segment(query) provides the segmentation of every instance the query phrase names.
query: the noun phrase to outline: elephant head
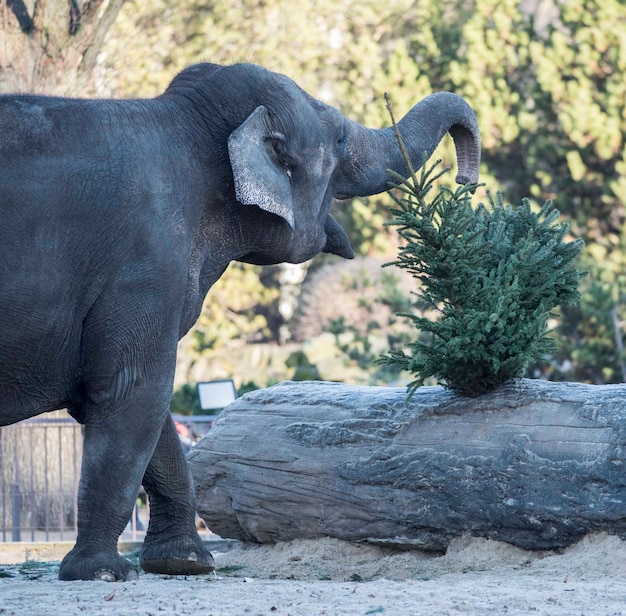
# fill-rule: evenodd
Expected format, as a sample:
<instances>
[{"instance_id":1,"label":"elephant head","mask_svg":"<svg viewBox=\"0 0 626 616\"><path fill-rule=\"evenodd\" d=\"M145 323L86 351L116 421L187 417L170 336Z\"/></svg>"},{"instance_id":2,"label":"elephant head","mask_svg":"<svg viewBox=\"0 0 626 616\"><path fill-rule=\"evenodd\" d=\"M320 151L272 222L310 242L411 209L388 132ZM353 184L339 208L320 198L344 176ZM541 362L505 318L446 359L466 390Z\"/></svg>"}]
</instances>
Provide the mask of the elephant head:
<instances>
[{"instance_id":1,"label":"elephant head","mask_svg":"<svg viewBox=\"0 0 626 616\"><path fill-rule=\"evenodd\" d=\"M180 92L199 79L208 87L203 98L211 101L212 122L225 130L235 198L238 205L256 206L283 224L270 226L255 219L263 233L252 250L240 256L239 260L263 264L285 261L301 262L324 250L350 259L353 255L346 233L329 214L331 200L376 194L388 190L389 170L408 175L393 128L378 130L368 129L346 118L336 109L313 98L287 77L253 65L241 64L222 68L212 64L200 64L185 70L172 82L167 92ZM475 115L465 101L453 93L444 92L431 95L415 105L397 125L412 161L421 163L424 153L429 157L446 132L450 133L456 146L458 165L457 183L477 183L480 160L480 137Z\"/></svg>"}]
</instances>

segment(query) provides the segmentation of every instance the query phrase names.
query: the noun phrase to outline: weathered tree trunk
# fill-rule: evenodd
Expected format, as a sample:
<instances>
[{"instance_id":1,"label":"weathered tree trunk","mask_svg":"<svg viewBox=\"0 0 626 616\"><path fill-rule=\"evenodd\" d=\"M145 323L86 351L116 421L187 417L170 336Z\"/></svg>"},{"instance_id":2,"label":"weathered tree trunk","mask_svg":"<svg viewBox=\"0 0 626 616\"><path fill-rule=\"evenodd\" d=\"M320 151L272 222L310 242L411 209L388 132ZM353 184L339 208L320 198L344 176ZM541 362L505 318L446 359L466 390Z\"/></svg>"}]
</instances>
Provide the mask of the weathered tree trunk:
<instances>
[{"instance_id":1,"label":"weathered tree trunk","mask_svg":"<svg viewBox=\"0 0 626 616\"><path fill-rule=\"evenodd\" d=\"M32 92L48 94L73 95L83 94L88 87L90 74L95 65L97 56L104 42L105 35L119 13L123 0L10 0L0 0L0 93L13 92Z\"/></svg>"},{"instance_id":2,"label":"weathered tree trunk","mask_svg":"<svg viewBox=\"0 0 626 616\"><path fill-rule=\"evenodd\" d=\"M228 407L205 438L188 455L196 486L199 512L212 530L224 537L263 542L329 536L342 539L443 551L451 539L464 533L501 540L530 550L567 546L592 530L626 534L626 385L598 386L522 380L479 398L465 398L438 387L421 388L407 405L404 389L353 386L323 382L287 383L248 394Z\"/></svg>"}]
</instances>

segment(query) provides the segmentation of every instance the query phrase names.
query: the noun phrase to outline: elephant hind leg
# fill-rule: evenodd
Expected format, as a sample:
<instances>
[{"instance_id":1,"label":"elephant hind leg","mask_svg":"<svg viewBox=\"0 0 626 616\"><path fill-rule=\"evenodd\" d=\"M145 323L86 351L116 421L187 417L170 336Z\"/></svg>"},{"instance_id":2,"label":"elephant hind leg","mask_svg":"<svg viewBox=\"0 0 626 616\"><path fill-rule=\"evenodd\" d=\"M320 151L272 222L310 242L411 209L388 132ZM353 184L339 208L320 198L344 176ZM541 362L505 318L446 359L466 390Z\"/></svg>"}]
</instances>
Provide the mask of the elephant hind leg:
<instances>
[{"instance_id":1,"label":"elephant hind leg","mask_svg":"<svg viewBox=\"0 0 626 616\"><path fill-rule=\"evenodd\" d=\"M162 365L155 365L152 375L145 368L148 362L143 362L140 369L129 362L117 361L113 355L100 353L101 364L92 363L90 370L85 369L80 395L73 404L73 414L84 422L83 456L78 498L78 533L76 545L61 563L59 578L63 580L84 579L126 580L135 578L132 564L117 553L117 542L132 513L144 474L159 440L164 422L169 415L169 402L175 362L171 361L170 376L162 377ZM120 363L123 367L115 371L115 363ZM143 378L130 378L140 373Z\"/></svg>"},{"instance_id":2,"label":"elephant hind leg","mask_svg":"<svg viewBox=\"0 0 626 616\"><path fill-rule=\"evenodd\" d=\"M145 472L143 484L149 498L150 506L150 521L144 544L140 556L141 567L148 572L175 575L188 575L209 573L215 568L212 556L204 545L195 527L195 496L187 463L185 459L176 429L172 417L168 416L163 427L157 446Z\"/></svg>"},{"instance_id":3,"label":"elephant hind leg","mask_svg":"<svg viewBox=\"0 0 626 616\"><path fill-rule=\"evenodd\" d=\"M117 551L117 541L131 515L144 472L159 437L160 427L168 409L162 407L160 422L150 412L158 402L147 386L143 391L137 391L119 406L117 411L98 421L85 424L83 451L83 459L78 498L78 534L75 546L62 561L59 573L60 580L93 579L102 579L111 581L132 579L137 576L130 562L120 556Z\"/></svg>"}]
</instances>

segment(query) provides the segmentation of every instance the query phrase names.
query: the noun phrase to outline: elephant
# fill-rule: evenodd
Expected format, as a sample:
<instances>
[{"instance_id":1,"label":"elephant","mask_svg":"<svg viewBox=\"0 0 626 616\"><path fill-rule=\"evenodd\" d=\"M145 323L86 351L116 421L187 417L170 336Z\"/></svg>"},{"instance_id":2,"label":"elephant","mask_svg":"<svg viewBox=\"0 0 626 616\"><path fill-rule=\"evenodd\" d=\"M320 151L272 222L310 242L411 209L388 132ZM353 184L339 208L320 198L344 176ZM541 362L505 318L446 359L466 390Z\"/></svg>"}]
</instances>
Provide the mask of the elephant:
<instances>
[{"instance_id":1,"label":"elephant","mask_svg":"<svg viewBox=\"0 0 626 616\"><path fill-rule=\"evenodd\" d=\"M131 100L66 98L21 94L0 95L0 426L64 407L85 429L79 490L76 544L60 563L59 579L121 581L137 577L137 569L117 552L117 541L129 518L142 484L149 498L150 520L139 561L144 571L168 574L199 574L213 571L214 561L196 531L193 485L169 409L178 341L198 319L205 296L232 260L256 264L301 263L324 251L348 258L354 256L344 229L329 215L331 200L376 194L388 189L388 169L407 174L393 128L369 129L343 116L338 110L313 98L287 77L253 64L218 65L204 62L184 69L156 98ZM430 155L447 131L456 146L459 183L477 183L480 160L480 137L475 115L464 99L450 92L436 92L415 105L397 125L412 158Z\"/></svg>"}]
</instances>

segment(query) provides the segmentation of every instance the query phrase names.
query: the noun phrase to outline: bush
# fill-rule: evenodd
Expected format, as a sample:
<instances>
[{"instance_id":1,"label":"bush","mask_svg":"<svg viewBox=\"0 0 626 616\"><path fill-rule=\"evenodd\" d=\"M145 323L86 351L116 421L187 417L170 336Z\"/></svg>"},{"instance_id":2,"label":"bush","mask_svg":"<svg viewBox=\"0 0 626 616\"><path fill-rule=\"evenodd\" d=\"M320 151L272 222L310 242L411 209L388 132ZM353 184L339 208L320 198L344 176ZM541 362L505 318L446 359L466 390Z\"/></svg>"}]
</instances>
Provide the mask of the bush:
<instances>
[{"instance_id":1,"label":"bush","mask_svg":"<svg viewBox=\"0 0 626 616\"><path fill-rule=\"evenodd\" d=\"M386 224L395 226L404 243L394 264L411 273L420 283L416 296L416 308L436 311L434 319L412 313L403 313L424 335L408 345L408 351L392 351L380 359L381 363L399 366L416 377L409 387L409 397L428 377L434 377L443 384L466 395L477 396L523 374L528 363L543 359L554 348L546 326L552 310L558 305L575 303L579 296L577 288L581 273L574 265L583 247L583 240L565 241L570 226L557 222L558 212L548 200L537 213L526 198L519 207L504 204L500 193L485 206L472 207L472 186L460 187L454 191L440 186L432 199L427 201L435 182L445 171L437 173L435 164L428 169L423 168L419 179L412 170L408 181L397 175L399 195L392 195L398 208L392 209L393 219Z\"/></svg>"}]
</instances>

